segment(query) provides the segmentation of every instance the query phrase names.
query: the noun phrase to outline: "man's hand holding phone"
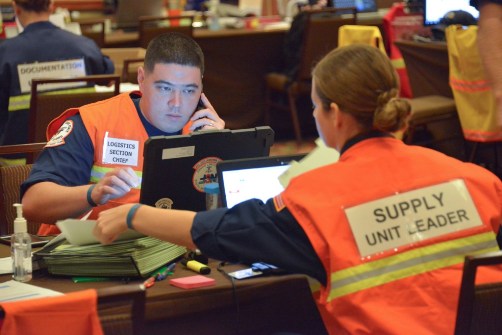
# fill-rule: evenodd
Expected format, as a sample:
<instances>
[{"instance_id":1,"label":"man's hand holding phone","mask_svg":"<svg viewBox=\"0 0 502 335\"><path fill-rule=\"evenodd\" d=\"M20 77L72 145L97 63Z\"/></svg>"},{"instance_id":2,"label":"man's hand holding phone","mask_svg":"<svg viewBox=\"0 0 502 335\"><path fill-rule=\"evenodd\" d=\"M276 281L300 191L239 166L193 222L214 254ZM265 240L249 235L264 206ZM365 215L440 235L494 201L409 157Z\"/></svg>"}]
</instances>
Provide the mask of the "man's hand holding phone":
<instances>
[{"instance_id":1,"label":"man's hand holding phone","mask_svg":"<svg viewBox=\"0 0 502 335\"><path fill-rule=\"evenodd\" d=\"M224 129L225 123L218 115L213 107L207 98L204 93L202 93L199 102L195 111L191 118L192 124L190 128L191 131L203 130L207 130Z\"/></svg>"}]
</instances>

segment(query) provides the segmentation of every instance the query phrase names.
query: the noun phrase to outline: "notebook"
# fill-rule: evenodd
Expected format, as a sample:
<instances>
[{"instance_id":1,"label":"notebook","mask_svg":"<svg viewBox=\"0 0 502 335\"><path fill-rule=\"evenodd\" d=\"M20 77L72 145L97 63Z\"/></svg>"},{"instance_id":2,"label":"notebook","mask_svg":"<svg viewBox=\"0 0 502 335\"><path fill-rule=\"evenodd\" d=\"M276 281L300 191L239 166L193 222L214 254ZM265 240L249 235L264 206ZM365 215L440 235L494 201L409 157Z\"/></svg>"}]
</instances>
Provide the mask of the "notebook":
<instances>
[{"instance_id":1,"label":"notebook","mask_svg":"<svg viewBox=\"0 0 502 335\"><path fill-rule=\"evenodd\" d=\"M189 135L169 136L160 136L152 137L145 142L144 153L144 162L140 198L141 203L161 208L183 209L197 211L205 210L205 197L204 188L205 184L218 182L216 167L217 163L223 160L268 156L274 140L274 131L268 126L235 130L226 129L217 131L195 132Z\"/></svg>"},{"instance_id":2,"label":"notebook","mask_svg":"<svg viewBox=\"0 0 502 335\"><path fill-rule=\"evenodd\" d=\"M248 159L227 160L217 164L218 182L219 182L222 206L230 208L236 204L249 199L256 198L264 202L282 192L284 188L279 181L279 176L285 172L289 167L292 161L300 161L305 155L290 155L286 156L279 156Z\"/></svg>"}]
</instances>

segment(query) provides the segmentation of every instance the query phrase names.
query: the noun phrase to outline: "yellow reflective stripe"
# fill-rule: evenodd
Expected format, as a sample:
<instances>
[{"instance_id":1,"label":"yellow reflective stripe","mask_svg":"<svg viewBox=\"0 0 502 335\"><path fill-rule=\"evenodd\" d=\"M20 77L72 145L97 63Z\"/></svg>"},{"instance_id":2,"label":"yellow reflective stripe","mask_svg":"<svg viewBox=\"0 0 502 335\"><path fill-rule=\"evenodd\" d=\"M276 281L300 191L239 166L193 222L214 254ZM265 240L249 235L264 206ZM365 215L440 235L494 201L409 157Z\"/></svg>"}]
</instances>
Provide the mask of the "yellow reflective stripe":
<instances>
[{"instance_id":1,"label":"yellow reflective stripe","mask_svg":"<svg viewBox=\"0 0 502 335\"><path fill-rule=\"evenodd\" d=\"M444 242L415 249L382 259L368 263L342 270L331 274L331 289L328 298L329 301L342 296L404 278L431 271L463 262L466 254L472 255L486 252L499 250L495 237L494 232L488 232Z\"/></svg>"},{"instance_id":2,"label":"yellow reflective stripe","mask_svg":"<svg viewBox=\"0 0 502 335\"><path fill-rule=\"evenodd\" d=\"M92 166L90 180L92 183L96 183L103 178L106 173L111 171L115 168L110 168L94 165ZM135 188L140 189L141 189L142 174L142 171L135 171L135 172L139 179L139 183L137 187Z\"/></svg>"},{"instance_id":3,"label":"yellow reflective stripe","mask_svg":"<svg viewBox=\"0 0 502 335\"><path fill-rule=\"evenodd\" d=\"M30 103L30 98L31 98L30 94L24 94L26 95L13 96L9 98L9 104L8 108L9 112L13 112L19 110L25 110L29 109Z\"/></svg>"},{"instance_id":4,"label":"yellow reflective stripe","mask_svg":"<svg viewBox=\"0 0 502 335\"><path fill-rule=\"evenodd\" d=\"M26 165L26 160L25 158L11 159L0 157L0 166L4 166L21 165Z\"/></svg>"},{"instance_id":5,"label":"yellow reflective stripe","mask_svg":"<svg viewBox=\"0 0 502 335\"><path fill-rule=\"evenodd\" d=\"M9 98L9 106L8 108L9 112L12 112L20 110L25 110L30 108L30 104L31 94L23 94L25 95L13 96ZM43 95L65 94L84 93L94 92L96 91L94 87L85 87L81 88L69 89L57 91L44 92Z\"/></svg>"},{"instance_id":6,"label":"yellow reflective stripe","mask_svg":"<svg viewBox=\"0 0 502 335\"><path fill-rule=\"evenodd\" d=\"M394 68L397 69L404 69L406 66L403 58L398 58L400 59L392 59L391 62Z\"/></svg>"}]
</instances>

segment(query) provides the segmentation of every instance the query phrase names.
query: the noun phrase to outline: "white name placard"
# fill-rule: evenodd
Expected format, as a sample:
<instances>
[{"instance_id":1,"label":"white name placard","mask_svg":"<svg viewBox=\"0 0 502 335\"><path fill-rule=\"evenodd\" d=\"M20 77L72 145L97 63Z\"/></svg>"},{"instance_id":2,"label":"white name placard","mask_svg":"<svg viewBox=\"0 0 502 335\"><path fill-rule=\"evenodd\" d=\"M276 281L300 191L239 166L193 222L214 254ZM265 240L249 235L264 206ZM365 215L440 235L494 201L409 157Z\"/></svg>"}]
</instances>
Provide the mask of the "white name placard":
<instances>
[{"instance_id":1,"label":"white name placard","mask_svg":"<svg viewBox=\"0 0 502 335\"><path fill-rule=\"evenodd\" d=\"M361 256L366 257L375 254L439 236L481 225L482 221L463 180L460 179L394 195L352 207L346 209L345 212L357 244Z\"/></svg>"},{"instance_id":2,"label":"white name placard","mask_svg":"<svg viewBox=\"0 0 502 335\"><path fill-rule=\"evenodd\" d=\"M106 137L103 146L103 155L102 159L103 163L108 164L115 164L133 166L138 166L139 146L139 141L133 140Z\"/></svg>"},{"instance_id":3,"label":"white name placard","mask_svg":"<svg viewBox=\"0 0 502 335\"><path fill-rule=\"evenodd\" d=\"M31 80L35 78L63 78L85 76L86 74L84 59L73 59L71 60L66 60L46 62L38 62L27 64L19 64L17 67L20 84L21 93L27 93L31 91ZM60 83L43 85L41 90L51 90L82 86L85 82L77 82L75 83Z\"/></svg>"}]
</instances>

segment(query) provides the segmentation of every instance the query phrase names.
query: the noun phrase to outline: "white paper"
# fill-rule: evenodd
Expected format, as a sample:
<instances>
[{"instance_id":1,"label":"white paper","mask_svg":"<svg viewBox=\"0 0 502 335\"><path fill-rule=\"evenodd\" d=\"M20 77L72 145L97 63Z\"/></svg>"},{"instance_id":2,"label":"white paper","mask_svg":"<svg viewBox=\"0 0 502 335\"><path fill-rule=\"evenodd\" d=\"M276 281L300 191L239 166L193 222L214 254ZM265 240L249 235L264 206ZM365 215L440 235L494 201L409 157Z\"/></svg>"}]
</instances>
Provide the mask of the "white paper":
<instances>
[{"instance_id":1,"label":"white paper","mask_svg":"<svg viewBox=\"0 0 502 335\"><path fill-rule=\"evenodd\" d=\"M13 273L12 264L12 258L10 257L3 257L5 258L0 258L0 274L6 274Z\"/></svg>"},{"instance_id":2,"label":"white paper","mask_svg":"<svg viewBox=\"0 0 502 335\"><path fill-rule=\"evenodd\" d=\"M5 302L22 300L45 297L62 295L63 293L39 287L25 283L18 282L13 280L11 280L0 284L0 302Z\"/></svg>"}]
</instances>

